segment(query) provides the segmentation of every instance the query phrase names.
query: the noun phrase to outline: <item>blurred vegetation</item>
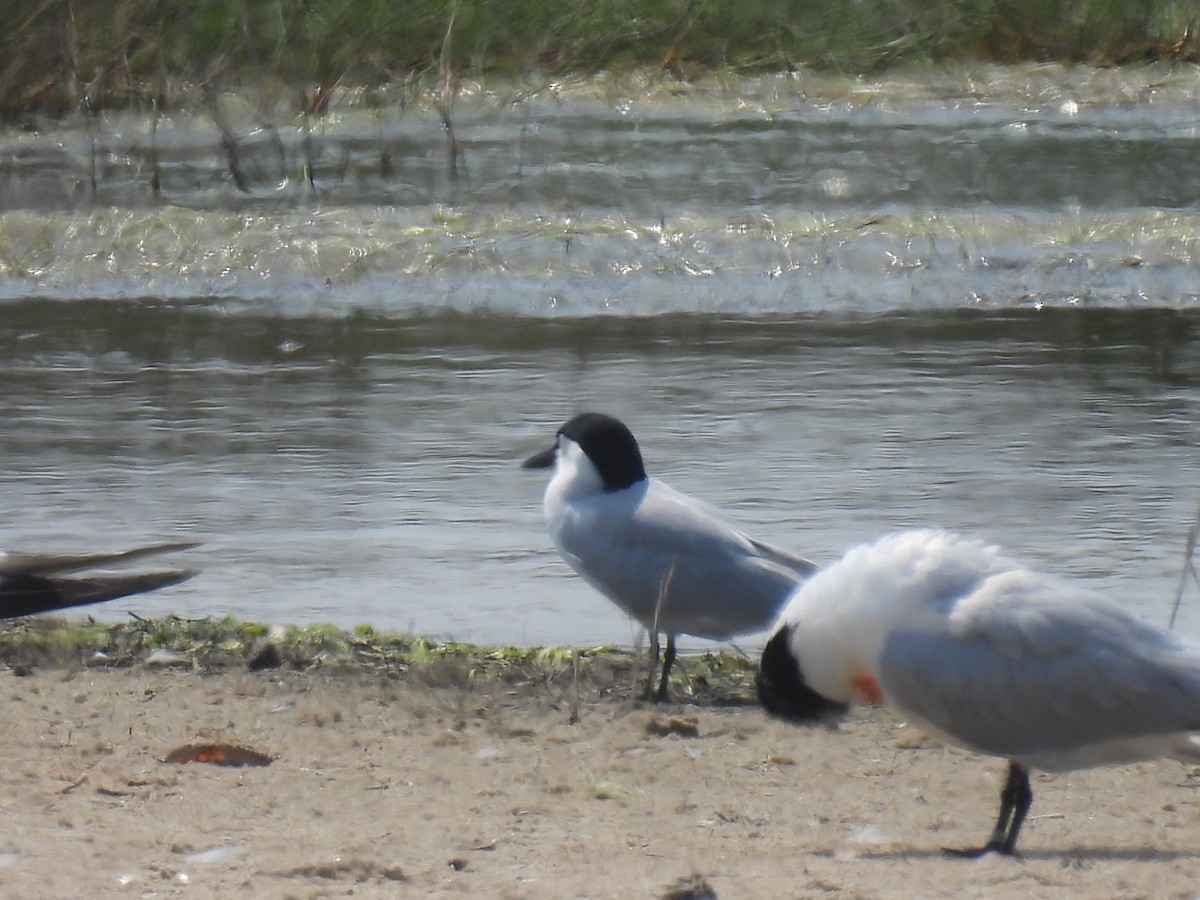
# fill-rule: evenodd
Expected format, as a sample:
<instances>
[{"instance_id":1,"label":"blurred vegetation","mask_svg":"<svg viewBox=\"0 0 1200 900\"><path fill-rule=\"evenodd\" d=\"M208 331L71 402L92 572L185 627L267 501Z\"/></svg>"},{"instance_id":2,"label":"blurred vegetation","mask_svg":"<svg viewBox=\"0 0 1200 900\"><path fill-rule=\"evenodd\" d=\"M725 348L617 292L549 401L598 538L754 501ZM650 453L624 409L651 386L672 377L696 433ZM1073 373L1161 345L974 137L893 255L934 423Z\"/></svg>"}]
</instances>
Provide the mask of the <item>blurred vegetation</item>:
<instances>
[{"instance_id":1,"label":"blurred vegetation","mask_svg":"<svg viewBox=\"0 0 1200 900\"><path fill-rule=\"evenodd\" d=\"M1053 61L1109 65L1160 59L1200 62L1200 8L1194 0L682 0L174 0L6 0L5 28L0 33L0 118L11 120L29 112L56 115L132 106L159 109L205 102L215 90L248 89L306 112L321 112L333 90L399 84L412 90L447 91L461 78L482 76L555 78L628 68L647 69L685 80L726 65L742 71L777 71L806 66L868 72L908 62Z\"/></svg>"}]
</instances>

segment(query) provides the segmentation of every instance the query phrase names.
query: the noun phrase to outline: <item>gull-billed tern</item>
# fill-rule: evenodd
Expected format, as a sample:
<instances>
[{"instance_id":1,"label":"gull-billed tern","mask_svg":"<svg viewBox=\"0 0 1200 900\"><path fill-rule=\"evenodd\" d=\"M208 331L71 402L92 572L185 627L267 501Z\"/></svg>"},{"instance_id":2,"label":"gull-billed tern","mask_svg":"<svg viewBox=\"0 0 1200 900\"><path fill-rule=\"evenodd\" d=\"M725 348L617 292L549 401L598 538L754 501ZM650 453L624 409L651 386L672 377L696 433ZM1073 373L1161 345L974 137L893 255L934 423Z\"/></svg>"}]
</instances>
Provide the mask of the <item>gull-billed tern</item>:
<instances>
[{"instance_id":1,"label":"gull-billed tern","mask_svg":"<svg viewBox=\"0 0 1200 900\"><path fill-rule=\"evenodd\" d=\"M658 660L660 631L668 636L657 700L667 699L669 672L676 655L676 634L719 640L768 628L793 588L816 569L813 563L748 537L714 508L647 476L637 442L627 426L611 416L586 412L571 419L558 430L554 445L524 461L523 468L555 468L544 497L544 511L553 543L567 563L588 582L646 628L651 637L652 657Z\"/></svg>"}]
</instances>

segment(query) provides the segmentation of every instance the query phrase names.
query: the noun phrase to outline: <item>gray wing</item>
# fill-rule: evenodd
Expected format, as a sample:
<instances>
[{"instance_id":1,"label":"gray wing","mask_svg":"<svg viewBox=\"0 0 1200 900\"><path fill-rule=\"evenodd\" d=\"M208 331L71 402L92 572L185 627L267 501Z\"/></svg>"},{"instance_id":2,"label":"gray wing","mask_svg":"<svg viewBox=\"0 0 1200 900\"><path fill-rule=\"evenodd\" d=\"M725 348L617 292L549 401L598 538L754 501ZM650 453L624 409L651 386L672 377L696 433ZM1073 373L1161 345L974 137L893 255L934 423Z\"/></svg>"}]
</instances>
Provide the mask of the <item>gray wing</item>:
<instances>
[{"instance_id":1,"label":"gray wing","mask_svg":"<svg viewBox=\"0 0 1200 900\"><path fill-rule=\"evenodd\" d=\"M991 754L1015 758L1057 753L1085 746L1200 730L1200 654L1170 634L1091 594L1025 570L993 575L951 606L948 630L900 629L889 638L883 650L880 675L889 700L969 747Z\"/></svg>"},{"instance_id":2,"label":"gray wing","mask_svg":"<svg viewBox=\"0 0 1200 900\"><path fill-rule=\"evenodd\" d=\"M717 639L766 628L812 564L751 540L713 508L651 479L643 499L629 520L606 514L604 496L597 498L596 505L565 528L560 549L580 574L649 628L665 584L666 592L658 617L660 631L679 632Z\"/></svg>"}]
</instances>

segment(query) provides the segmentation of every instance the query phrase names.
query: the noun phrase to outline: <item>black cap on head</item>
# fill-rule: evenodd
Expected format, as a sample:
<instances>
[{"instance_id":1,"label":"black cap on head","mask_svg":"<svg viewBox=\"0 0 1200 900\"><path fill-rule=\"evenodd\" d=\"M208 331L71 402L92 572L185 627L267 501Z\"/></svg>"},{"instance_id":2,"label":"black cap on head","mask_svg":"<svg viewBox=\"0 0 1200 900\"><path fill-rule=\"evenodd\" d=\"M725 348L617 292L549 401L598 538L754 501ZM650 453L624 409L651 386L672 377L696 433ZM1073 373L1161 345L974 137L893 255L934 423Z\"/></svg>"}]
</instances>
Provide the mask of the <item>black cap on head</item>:
<instances>
[{"instance_id":1,"label":"black cap on head","mask_svg":"<svg viewBox=\"0 0 1200 900\"><path fill-rule=\"evenodd\" d=\"M624 424L613 417L598 413L583 413L572 418L558 430L558 434L568 437L580 446L596 468L603 480L606 492L624 489L645 479L646 475L640 451L634 436ZM525 460L521 468L547 468L555 463L557 451L557 439L555 445Z\"/></svg>"},{"instance_id":2,"label":"black cap on head","mask_svg":"<svg viewBox=\"0 0 1200 900\"><path fill-rule=\"evenodd\" d=\"M799 665L788 645L794 627L789 625L781 628L769 640L763 651L756 674L756 685L759 702L770 715L797 724L814 724L823 720L840 716L848 710L846 705L830 700L814 691L805 681Z\"/></svg>"},{"instance_id":3,"label":"black cap on head","mask_svg":"<svg viewBox=\"0 0 1200 900\"><path fill-rule=\"evenodd\" d=\"M571 419L559 429L559 433L578 443L600 474L608 491L621 490L645 479L646 475L642 458L637 442L630 430L618 419L601 413L582 413Z\"/></svg>"}]
</instances>

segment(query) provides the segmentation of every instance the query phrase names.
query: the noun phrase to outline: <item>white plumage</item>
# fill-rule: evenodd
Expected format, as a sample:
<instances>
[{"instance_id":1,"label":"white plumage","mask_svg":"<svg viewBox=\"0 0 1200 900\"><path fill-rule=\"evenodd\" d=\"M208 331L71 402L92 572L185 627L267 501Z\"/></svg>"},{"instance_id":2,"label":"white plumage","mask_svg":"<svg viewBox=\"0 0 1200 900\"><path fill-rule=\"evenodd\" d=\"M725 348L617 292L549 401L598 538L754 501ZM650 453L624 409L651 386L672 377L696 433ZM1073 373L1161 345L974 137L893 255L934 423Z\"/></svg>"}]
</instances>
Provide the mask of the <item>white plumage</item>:
<instances>
[{"instance_id":1,"label":"white plumage","mask_svg":"<svg viewBox=\"0 0 1200 900\"><path fill-rule=\"evenodd\" d=\"M1159 757L1200 759L1200 749L1190 736L1200 729L1200 648L1086 590L1031 570L1002 555L996 548L942 531L907 531L856 548L799 588L786 605L760 661L757 688L767 711L798 723L835 715L856 702L885 702L955 744L1011 761L999 821L983 850L1011 853L1031 798L1028 769L1059 771Z\"/></svg>"}]
</instances>

